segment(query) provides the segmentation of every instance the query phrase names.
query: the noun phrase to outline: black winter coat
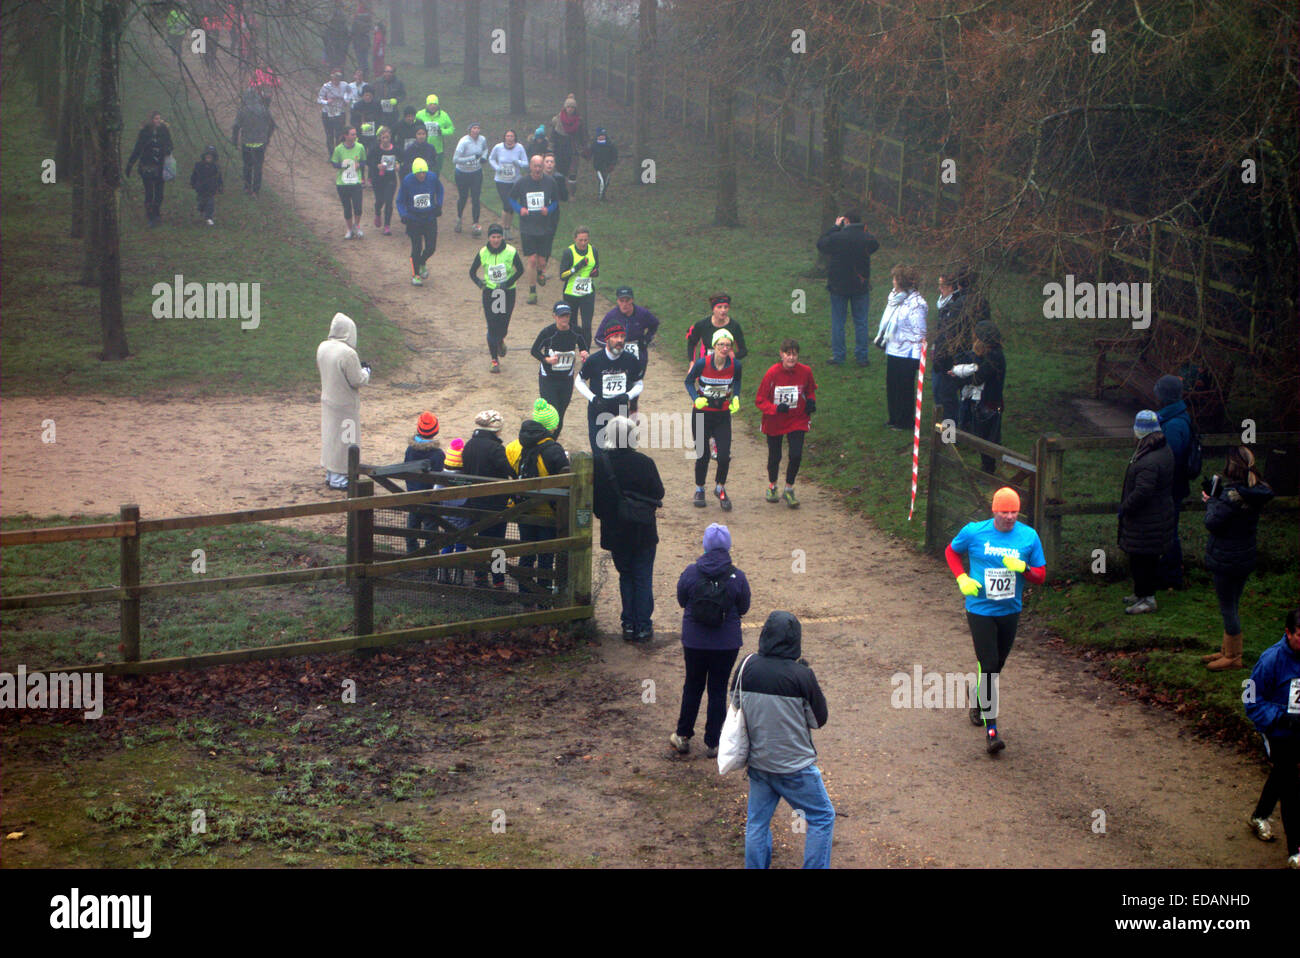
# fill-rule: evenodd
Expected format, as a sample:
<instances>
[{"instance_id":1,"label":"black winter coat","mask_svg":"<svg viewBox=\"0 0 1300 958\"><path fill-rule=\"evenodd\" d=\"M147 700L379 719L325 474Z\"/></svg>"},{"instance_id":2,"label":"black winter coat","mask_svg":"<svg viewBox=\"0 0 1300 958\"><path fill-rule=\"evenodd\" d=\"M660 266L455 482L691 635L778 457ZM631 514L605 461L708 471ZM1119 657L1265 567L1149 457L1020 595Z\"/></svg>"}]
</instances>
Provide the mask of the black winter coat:
<instances>
[{"instance_id":1,"label":"black winter coat","mask_svg":"<svg viewBox=\"0 0 1300 958\"><path fill-rule=\"evenodd\" d=\"M496 432L484 429L476 429L464 447L462 472L466 475L504 480L517 478L508 460L504 445ZM506 508L507 496L487 496L470 499L466 506L487 510L500 510Z\"/></svg>"},{"instance_id":2,"label":"black winter coat","mask_svg":"<svg viewBox=\"0 0 1300 958\"><path fill-rule=\"evenodd\" d=\"M151 123L140 130L133 150L128 159L125 172L129 176L134 165L139 161L139 172L142 177L161 178L164 158L173 153L173 145L169 128L165 123L156 128Z\"/></svg>"},{"instance_id":3,"label":"black winter coat","mask_svg":"<svg viewBox=\"0 0 1300 958\"><path fill-rule=\"evenodd\" d=\"M1275 495L1270 487L1262 481L1253 486L1235 484L1220 490L1219 496L1206 501L1205 525L1209 533L1206 549L1205 562L1206 568L1213 573L1239 577L1247 575L1255 568L1257 553L1257 527L1261 511Z\"/></svg>"},{"instance_id":4,"label":"black winter coat","mask_svg":"<svg viewBox=\"0 0 1300 958\"><path fill-rule=\"evenodd\" d=\"M1175 516L1172 489L1175 468L1173 455L1162 433L1152 433L1142 439L1128 465L1123 483L1118 526L1118 542L1121 549L1130 554L1161 555L1174 542Z\"/></svg>"},{"instance_id":5,"label":"black winter coat","mask_svg":"<svg viewBox=\"0 0 1300 958\"><path fill-rule=\"evenodd\" d=\"M957 289L944 305L937 308L935 321L931 329L932 340L930 365L942 376L957 362L957 355L970 347L970 340L963 341L962 332L969 338L977 323L991 319L990 309L986 299L965 289Z\"/></svg>"},{"instance_id":6,"label":"black winter coat","mask_svg":"<svg viewBox=\"0 0 1300 958\"><path fill-rule=\"evenodd\" d=\"M868 291L870 283L870 256L879 249L879 242L860 224L850 224L843 226L834 226L823 234L817 241L817 249L829 258L827 288L833 294L846 296L859 295Z\"/></svg>"},{"instance_id":7,"label":"black winter coat","mask_svg":"<svg viewBox=\"0 0 1300 958\"><path fill-rule=\"evenodd\" d=\"M660 501L664 495L664 488L656 465L650 457L631 448L597 452L593 464L593 510L601 522L600 547L608 551L629 551L658 543L657 524L622 523L617 519L617 497L602 460L608 458L623 492L636 492Z\"/></svg>"}]
</instances>

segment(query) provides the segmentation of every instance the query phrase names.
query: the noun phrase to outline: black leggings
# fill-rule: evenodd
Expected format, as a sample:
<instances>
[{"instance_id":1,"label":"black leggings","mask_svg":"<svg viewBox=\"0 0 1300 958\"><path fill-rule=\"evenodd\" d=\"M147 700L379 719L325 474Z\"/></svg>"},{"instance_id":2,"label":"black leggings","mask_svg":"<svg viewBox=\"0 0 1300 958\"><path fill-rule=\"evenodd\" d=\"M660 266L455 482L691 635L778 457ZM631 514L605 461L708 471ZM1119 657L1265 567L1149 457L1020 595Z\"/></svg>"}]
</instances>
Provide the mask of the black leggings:
<instances>
[{"instance_id":1,"label":"black leggings","mask_svg":"<svg viewBox=\"0 0 1300 958\"><path fill-rule=\"evenodd\" d=\"M436 219L423 220L410 218L405 226L411 245L412 276L414 276L433 254L436 248L437 236L437 223Z\"/></svg>"},{"instance_id":2,"label":"black leggings","mask_svg":"<svg viewBox=\"0 0 1300 958\"><path fill-rule=\"evenodd\" d=\"M783 435L767 435L768 453L768 473L769 483L775 484L778 478L783 437L788 439L789 455L786 476L786 485L793 486L800 466L805 435L803 430L795 430Z\"/></svg>"},{"instance_id":3,"label":"black leggings","mask_svg":"<svg viewBox=\"0 0 1300 958\"><path fill-rule=\"evenodd\" d=\"M1300 769L1297 765L1300 760L1300 741L1292 739L1267 739L1272 769L1264 785L1253 817L1268 819L1280 800L1282 807L1282 817L1288 857L1300 851Z\"/></svg>"},{"instance_id":4,"label":"black leggings","mask_svg":"<svg viewBox=\"0 0 1300 958\"><path fill-rule=\"evenodd\" d=\"M726 712L726 689L731 670L740 649L718 650L683 647L685 666L685 679L676 733L683 738L692 738L701 700L707 688L708 699L704 737L704 744L710 748L718 746Z\"/></svg>"},{"instance_id":5,"label":"black leggings","mask_svg":"<svg viewBox=\"0 0 1300 958\"><path fill-rule=\"evenodd\" d=\"M361 184L351 184L349 185L337 185L336 189L340 198L345 219L360 218L363 211L363 193Z\"/></svg>"},{"instance_id":6,"label":"black leggings","mask_svg":"<svg viewBox=\"0 0 1300 958\"><path fill-rule=\"evenodd\" d=\"M454 178L458 193L457 206L457 214L458 220L462 217L467 201L472 198L472 219L474 223L478 223L480 218L480 202L483 178L483 173L480 169L469 173L456 170Z\"/></svg>"},{"instance_id":7,"label":"black leggings","mask_svg":"<svg viewBox=\"0 0 1300 958\"><path fill-rule=\"evenodd\" d=\"M968 612L967 617L979 666L978 684L975 701L982 706L987 704L989 708L981 708L981 713L986 725L995 725L997 716L997 679L989 676L999 676L1012 649L1018 624L1019 612L1000 616L988 616Z\"/></svg>"},{"instance_id":8,"label":"black leggings","mask_svg":"<svg viewBox=\"0 0 1300 958\"><path fill-rule=\"evenodd\" d=\"M565 293L562 300L571 307L573 328L588 344L592 344L592 323L594 314L595 298L595 292L582 296L573 296Z\"/></svg>"},{"instance_id":9,"label":"black leggings","mask_svg":"<svg viewBox=\"0 0 1300 958\"><path fill-rule=\"evenodd\" d=\"M151 221L160 219L165 186L165 182L160 173L155 176L148 176L141 174L147 218Z\"/></svg>"},{"instance_id":10,"label":"black leggings","mask_svg":"<svg viewBox=\"0 0 1300 958\"><path fill-rule=\"evenodd\" d=\"M554 433L557 440L563 427L565 414L570 403L574 387L574 380L572 375L544 375L539 372L539 382L538 395L552 405L557 411L559 415L559 421Z\"/></svg>"},{"instance_id":11,"label":"black leggings","mask_svg":"<svg viewBox=\"0 0 1300 958\"><path fill-rule=\"evenodd\" d=\"M345 130L345 121L342 116L331 117L322 112L322 119L327 149L327 156L332 158L335 146L342 142Z\"/></svg>"},{"instance_id":12,"label":"black leggings","mask_svg":"<svg viewBox=\"0 0 1300 958\"><path fill-rule=\"evenodd\" d=\"M886 359L886 378L888 421L892 425L901 429L911 430L914 425L915 399L915 380L920 360L889 355Z\"/></svg>"},{"instance_id":13,"label":"black leggings","mask_svg":"<svg viewBox=\"0 0 1300 958\"><path fill-rule=\"evenodd\" d=\"M721 411L695 411L694 422L696 429L701 435L697 437L697 452L702 453L696 460L694 469L696 486L702 486L706 480L710 461L708 441L712 437L716 442L718 457L715 478L717 484L725 485L729 468L731 447L731 414L725 409Z\"/></svg>"},{"instance_id":14,"label":"black leggings","mask_svg":"<svg viewBox=\"0 0 1300 958\"><path fill-rule=\"evenodd\" d=\"M1154 597L1157 590L1158 567L1160 557L1156 555L1140 554L1129 554L1131 571L1134 582L1134 594L1140 599Z\"/></svg>"},{"instance_id":15,"label":"black leggings","mask_svg":"<svg viewBox=\"0 0 1300 958\"><path fill-rule=\"evenodd\" d=\"M1213 581L1225 633L1236 636L1242 631L1238 608L1242 593L1249 574L1237 576L1213 573Z\"/></svg>"},{"instance_id":16,"label":"black leggings","mask_svg":"<svg viewBox=\"0 0 1300 958\"><path fill-rule=\"evenodd\" d=\"M483 288L482 293L482 302L487 328L487 339L490 355L493 360L498 360L500 348L507 333L516 298L516 291L513 287L508 289L499 287L495 289Z\"/></svg>"},{"instance_id":17,"label":"black leggings","mask_svg":"<svg viewBox=\"0 0 1300 958\"><path fill-rule=\"evenodd\" d=\"M382 213L383 226L390 226L393 209L393 204L397 185L395 174L389 174L373 179L375 212L377 217Z\"/></svg>"}]
</instances>

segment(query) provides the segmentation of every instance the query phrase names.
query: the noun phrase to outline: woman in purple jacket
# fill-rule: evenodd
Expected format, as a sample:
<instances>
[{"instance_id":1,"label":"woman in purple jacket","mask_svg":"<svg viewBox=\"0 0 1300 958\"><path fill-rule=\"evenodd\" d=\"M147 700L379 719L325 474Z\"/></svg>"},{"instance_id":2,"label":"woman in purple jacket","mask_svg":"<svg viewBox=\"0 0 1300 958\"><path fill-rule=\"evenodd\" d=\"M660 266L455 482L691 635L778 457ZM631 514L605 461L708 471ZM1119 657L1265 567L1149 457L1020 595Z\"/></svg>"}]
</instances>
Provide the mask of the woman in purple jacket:
<instances>
[{"instance_id":1,"label":"woman in purple jacket","mask_svg":"<svg viewBox=\"0 0 1300 958\"><path fill-rule=\"evenodd\" d=\"M676 732L669 737L670 745L680 754L688 754L701 700L707 685L708 699L704 739L708 757L716 757L726 710L726 688L729 675L742 643L741 618L749 611L751 600L750 588L744 573L733 565L730 557L731 537L727 526L715 523L706 528L703 538L704 554L683 571L677 585L677 600L684 610L681 633L686 671Z\"/></svg>"}]
</instances>

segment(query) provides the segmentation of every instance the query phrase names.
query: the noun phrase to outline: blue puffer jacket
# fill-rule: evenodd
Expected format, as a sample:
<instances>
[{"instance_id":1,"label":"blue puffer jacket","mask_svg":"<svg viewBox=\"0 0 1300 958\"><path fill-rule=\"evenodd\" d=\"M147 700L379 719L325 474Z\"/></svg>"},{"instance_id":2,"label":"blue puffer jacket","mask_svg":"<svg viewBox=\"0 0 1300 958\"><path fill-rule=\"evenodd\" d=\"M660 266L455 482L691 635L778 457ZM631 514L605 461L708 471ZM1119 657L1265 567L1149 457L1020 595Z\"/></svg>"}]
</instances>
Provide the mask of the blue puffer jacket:
<instances>
[{"instance_id":1,"label":"blue puffer jacket","mask_svg":"<svg viewBox=\"0 0 1300 958\"><path fill-rule=\"evenodd\" d=\"M739 649L743 643L741 635L741 617L749 611L751 600L750 588L744 573L732 566L729 550L719 548L708 551L683 571L677 584L677 600L684 610L681 630L683 646L690 648L712 650L724 650ZM691 615L690 602L696 584L706 577L717 578L729 574L726 589L734 605L721 626L710 627L696 621Z\"/></svg>"},{"instance_id":2,"label":"blue puffer jacket","mask_svg":"<svg viewBox=\"0 0 1300 958\"><path fill-rule=\"evenodd\" d=\"M1172 493L1176 500L1181 501L1186 498L1190 490L1190 483L1186 473L1188 458L1191 447L1191 421L1185 400L1179 400L1158 410L1157 417L1174 458L1175 469Z\"/></svg>"},{"instance_id":3,"label":"blue puffer jacket","mask_svg":"<svg viewBox=\"0 0 1300 958\"><path fill-rule=\"evenodd\" d=\"M1281 722L1287 714L1289 697L1293 694L1291 690L1293 685L1300 682L1300 653L1291 649L1285 635L1281 640L1264 651L1251 674L1255 697L1253 702L1246 705L1246 713L1259 731L1270 739L1295 741L1300 734L1296 729L1284 727Z\"/></svg>"}]
</instances>

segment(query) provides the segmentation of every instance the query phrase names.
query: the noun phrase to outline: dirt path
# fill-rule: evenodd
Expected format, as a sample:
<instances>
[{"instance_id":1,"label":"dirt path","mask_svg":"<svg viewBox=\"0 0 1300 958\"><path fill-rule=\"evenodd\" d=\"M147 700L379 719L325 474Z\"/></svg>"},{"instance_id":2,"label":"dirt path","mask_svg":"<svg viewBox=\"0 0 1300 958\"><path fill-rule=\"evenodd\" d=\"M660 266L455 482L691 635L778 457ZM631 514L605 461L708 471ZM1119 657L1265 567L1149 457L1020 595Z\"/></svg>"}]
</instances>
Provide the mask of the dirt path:
<instances>
[{"instance_id":1,"label":"dirt path","mask_svg":"<svg viewBox=\"0 0 1300 958\"><path fill-rule=\"evenodd\" d=\"M764 446L742 428L733 443L734 557L753 583L754 610L746 629L746 652L756 649L757 629L770 609L789 608L804 620L804 654L817 672L831 706L828 727L814 736L838 815L834 856L837 865L1274 867L1281 861L1277 845L1264 847L1249 837L1242 823L1263 781L1258 764L1193 737L1189 725L1126 698L1025 627L1003 678L1002 705L1008 749L997 762L987 758L963 710L891 708L891 676L898 671L966 671L975 665L959 597L945 568L880 535L817 488L803 484L799 511L761 501ZM594 578L602 643L580 708L557 692L526 729L488 726L482 744L502 754L485 766L480 802L508 799L535 810L538 837L596 850L604 861L632 864L700 863L714 814L743 822L744 776L722 779L704 758L676 759L665 744L676 718L682 673L674 583L683 566L697 556L704 525L721 517L712 498L707 512L690 507L691 472L680 450L655 450L667 491L655 577L659 637L648 649L625 646L617 636L617 587L607 555L598 551ZM115 512L121 503L136 502L149 517L321 499L318 394L308 391L227 401L145 401L57 396L4 400L0 490L5 514ZM416 415L426 407L440 415L443 439L470 434L474 413L487 406L502 409L509 438L536 394L536 368L525 352L549 311L521 303L513 318L503 376L489 378L478 295L464 273L480 241L450 231L454 218L444 214L429 285L415 289L406 284L406 240L399 225L388 238L372 228L369 194L364 241L342 242L340 210L322 157L271 156L266 178L283 191L288 161L300 176L293 199L312 230L329 238L351 279L406 330L413 361L403 370L380 370L362 398L362 448L365 461L398 461ZM677 349L653 350L642 411L676 411L684 406ZM797 864L802 839L791 836L781 806L775 865ZM585 448L582 398L576 395L564 441L572 448ZM59 423L59 443L40 443L41 421ZM804 550L807 571L793 572L792 550ZM641 702L645 679L655 681L655 703ZM667 784L676 789L666 806L651 797ZM1105 834L1094 833L1095 809L1105 812ZM302 344L303 362L312 362L316 341ZM554 281L543 290L545 303L559 294ZM341 518L316 527L341 532ZM755 356L752 384L765 363ZM570 203L561 223L575 222ZM322 339L331 317L320 316Z\"/></svg>"}]
</instances>

